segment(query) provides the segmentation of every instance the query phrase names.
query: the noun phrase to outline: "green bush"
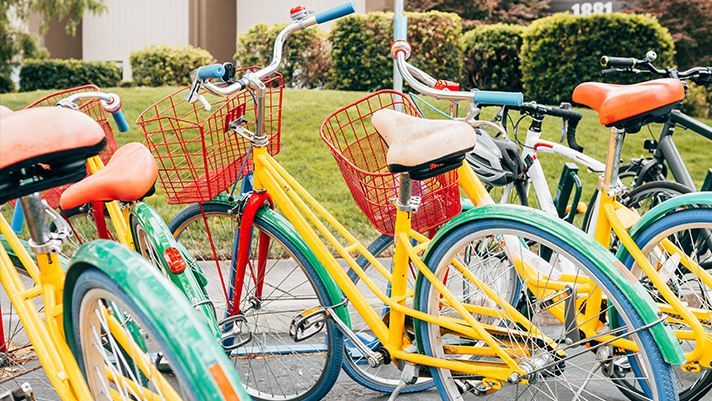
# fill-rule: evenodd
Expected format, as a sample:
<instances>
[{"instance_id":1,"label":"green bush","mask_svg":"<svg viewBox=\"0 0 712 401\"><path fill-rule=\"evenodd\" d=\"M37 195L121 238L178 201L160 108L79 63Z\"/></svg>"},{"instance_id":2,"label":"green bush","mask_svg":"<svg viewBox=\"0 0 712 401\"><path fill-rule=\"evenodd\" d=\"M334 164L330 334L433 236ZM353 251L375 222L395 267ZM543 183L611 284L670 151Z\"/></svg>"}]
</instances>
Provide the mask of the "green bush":
<instances>
[{"instance_id":1,"label":"green bush","mask_svg":"<svg viewBox=\"0 0 712 401\"><path fill-rule=\"evenodd\" d=\"M332 44L330 80L329 87L334 89L360 91L372 91L392 87L393 63L390 53L390 45L393 40L393 13L374 12L360 15L353 15L340 19L334 23L329 37ZM458 39L462 30L460 17L455 14L432 11L425 13L405 13L408 19L408 38L413 50L409 62L437 79L458 81L461 61Z\"/></svg>"},{"instance_id":2,"label":"green bush","mask_svg":"<svg viewBox=\"0 0 712 401\"><path fill-rule=\"evenodd\" d=\"M476 88L490 90L513 91L522 92L522 79L519 54L521 47L524 27L518 25L496 24L494 25L481 25L472 30L465 33L460 39L460 46L464 59L462 71L462 86L466 89Z\"/></svg>"},{"instance_id":3,"label":"green bush","mask_svg":"<svg viewBox=\"0 0 712 401\"><path fill-rule=\"evenodd\" d=\"M695 85L694 83L690 83L682 106L682 110L684 113L695 117L706 118L710 118L710 109L712 106L712 89L699 85Z\"/></svg>"},{"instance_id":4,"label":"green bush","mask_svg":"<svg viewBox=\"0 0 712 401\"><path fill-rule=\"evenodd\" d=\"M3 75L0 75L0 93L4 93L13 92L15 89L15 84L10 78Z\"/></svg>"},{"instance_id":5,"label":"green bush","mask_svg":"<svg viewBox=\"0 0 712 401\"><path fill-rule=\"evenodd\" d=\"M67 60L53 59L46 60L24 59L20 74L20 91L31 91L45 89L53 89L58 90L67 89L83 85L92 84L102 87L115 87L121 79L122 71L114 62L85 61L72 59Z\"/></svg>"},{"instance_id":6,"label":"green bush","mask_svg":"<svg viewBox=\"0 0 712 401\"><path fill-rule=\"evenodd\" d=\"M318 27L299 31L289 37L285 42L282 55L282 61L278 71L284 76L285 86L299 88L321 88L326 84L328 72L331 65L329 58L330 46L326 32ZM248 32L239 35L235 57L238 68L256 66L266 66L271 62L273 54L273 48L276 37L287 24L276 24L271 27L261 22L251 27Z\"/></svg>"},{"instance_id":7,"label":"green bush","mask_svg":"<svg viewBox=\"0 0 712 401\"><path fill-rule=\"evenodd\" d=\"M563 101L571 101L572 92L578 84L588 81L619 83L633 83L655 78L649 74L615 74L601 75L602 68L599 63L601 57L605 55L611 56L643 58L648 50L653 50L659 54L655 64L661 66L672 66L674 51L672 38L667 29L663 28L655 18L645 15L616 13L605 15L575 16L562 13L535 21L525 30L521 53L522 57L522 76L526 99L546 104L558 104Z\"/></svg>"},{"instance_id":8,"label":"green bush","mask_svg":"<svg viewBox=\"0 0 712 401\"><path fill-rule=\"evenodd\" d=\"M199 67L217 62L208 51L191 46L183 47L176 47L165 45L155 45L131 53L130 62L132 70L132 76L137 85L149 86L153 87L171 85L190 85L190 72Z\"/></svg>"}]
</instances>

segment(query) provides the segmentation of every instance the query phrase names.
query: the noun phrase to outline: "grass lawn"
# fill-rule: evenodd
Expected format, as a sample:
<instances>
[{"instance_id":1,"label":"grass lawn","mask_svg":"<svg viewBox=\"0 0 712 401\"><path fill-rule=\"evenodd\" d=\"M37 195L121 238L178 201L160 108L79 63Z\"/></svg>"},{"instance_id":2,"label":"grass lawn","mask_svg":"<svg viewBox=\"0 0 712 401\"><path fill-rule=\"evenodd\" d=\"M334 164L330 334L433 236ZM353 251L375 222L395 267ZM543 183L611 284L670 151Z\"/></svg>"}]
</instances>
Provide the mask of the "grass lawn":
<instances>
[{"instance_id":1,"label":"grass lawn","mask_svg":"<svg viewBox=\"0 0 712 401\"><path fill-rule=\"evenodd\" d=\"M319 135L320 123L333 111L367 95L361 92L344 92L321 90L306 90L286 89L283 102L281 152L276 159L331 212L360 239L368 241L378 234L356 206L332 157ZM131 126L128 132L115 135L119 145L134 141L142 141L143 137L138 131L138 126L133 123L141 112L148 106L178 89L174 87L156 88L104 88L105 92L116 92L122 99L124 113ZM712 147L708 140L679 128L675 135L677 145L699 188L704 179L706 172L712 165L708 160ZM589 109L580 109L584 116L577 131L578 142L585 147L585 153L604 162L609 130L598 123L598 114ZM36 92L0 94L0 104L18 110L52 91L37 91ZM624 162L648 153L642 147L642 141L652 136L646 127L640 133L627 136L623 155ZM553 155L545 155L541 158L551 189L555 188L563 165L568 159ZM168 205L159 187L158 194L148 200L168 221L180 211L183 205ZM544 139L558 140L560 136L560 120L550 117L544 120ZM588 201L597 181L595 174L580 169L580 175L584 185L582 200ZM528 118L519 123L520 139L524 139L529 122ZM652 132L657 137L660 126L651 126ZM490 109L484 113L485 117L496 112ZM426 115L433 118L436 114L426 111ZM510 115L516 120L519 114L515 112ZM441 104L441 109L445 110L445 104ZM712 124L710 120L703 120L708 124Z\"/></svg>"}]
</instances>

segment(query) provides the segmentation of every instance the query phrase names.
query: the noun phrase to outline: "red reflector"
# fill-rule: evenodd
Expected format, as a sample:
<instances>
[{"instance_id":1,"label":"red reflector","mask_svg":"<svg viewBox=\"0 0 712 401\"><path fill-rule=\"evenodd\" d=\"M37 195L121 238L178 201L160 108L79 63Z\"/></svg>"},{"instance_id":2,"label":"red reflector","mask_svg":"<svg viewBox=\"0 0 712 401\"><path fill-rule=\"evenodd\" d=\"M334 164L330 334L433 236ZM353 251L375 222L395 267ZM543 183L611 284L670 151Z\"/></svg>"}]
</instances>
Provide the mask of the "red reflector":
<instances>
[{"instance_id":1,"label":"red reflector","mask_svg":"<svg viewBox=\"0 0 712 401\"><path fill-rule=\"evenodd\" d=\"M183 272L186 268L186 263L182 256L177 248L172 247L165 250L163 254L163 257L171 272L175 274L179 274Z\"/></svg>"},{"instance_id":2,"label":"red reflector","mask_svg":"<svg viewBox=\"0 0 712 401\"><path fill-rule=\"evenodd\" d=\"M293 14L303 11L306 9L305 6L300 5L295 7L290 10L290 15Z\"/></svg>"}]
</instances>

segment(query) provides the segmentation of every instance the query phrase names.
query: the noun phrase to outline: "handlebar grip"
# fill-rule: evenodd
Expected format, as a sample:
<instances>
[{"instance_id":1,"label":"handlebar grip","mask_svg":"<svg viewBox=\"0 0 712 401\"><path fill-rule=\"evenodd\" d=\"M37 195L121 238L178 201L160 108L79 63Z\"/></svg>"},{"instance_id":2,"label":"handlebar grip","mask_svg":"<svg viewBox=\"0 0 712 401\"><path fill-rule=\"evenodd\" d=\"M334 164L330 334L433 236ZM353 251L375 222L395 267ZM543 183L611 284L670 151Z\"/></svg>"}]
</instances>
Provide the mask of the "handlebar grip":
<instances>
[{"instance_id":1,"label":"handlebar grip","mask_svg":"<svg viewBox=\"0 0 712 401\"><path fill-rule=\"evenodd\" d=\"M121 132L125 132L129 130L129 126L121 109L118 109L118 110L110 114L112 115L117 126L119 131Z\"/></svg>"},{"instance_id":2,"label":"handlebar grip","mask_svg":"<svg viewBox=\"0 0 712 401\"><path fill-rule=\"evenodd\" d=\"M225 73L225 70L222 64L214 64L213 65L205 66L199 68L197 72L198 78L203 79L222 78Z\"/></svg>"},{"instance_id":3,"label":"handlebar grip","mask_svg":"<svg viewBox=\"0 0 712 401\"><path fill-rule=\"evenodd\" d=\"M394 32L395 30L394 40L407 40L407 29L408 19L404 15L400 17L396 18Z\"/></svg>"},{"instance_id":4,"label":"handlebar grip","mask_svg":"<svg viewBox=\"0 0 712 401\"><path fill-rule=\"evenodd\" d=\"M24 214L21 203L19 199L17 199L15 205L11 222L11 228L14 233L19 234L21 233L23 228L24 222Z\"/></svg>"},{"instance_id":5,"label":"handlebar grip","mask_svg":"<svg viewBox=\"0 0 712 401\"><path fill-rule=\"evenodd\" d=\"M564 118L571 122L576 121L576 124L582 118L582 114L580 112L573 110L559 108L555 108L551 107L552 110L549 114L553 116Z\"/></svg>"},{"instance_id":6,"label":"handlebar grip","mask_svg":"<svg viewBox=\"0 0 712 401\"><path fill-rule=\"evenodd\" d=\"M572 149L579 152L583 152L584 148L578 144L577 144L575 135L576 133L576 128L578 124L578 120L571 120L567 129L567 138L568 146Z\"/></svg>"},{"instance_id":7,"label":"handlebar grip","mask_svg":"<svg viewBox=\"0 0 712 401\"><path fill-rule=\"evenodd\" d=\"M614 57L603 56L600 61L601 65L605 67L634 67L639 64L638 60L634 58L630 58Z\"/></svg>"},{"instance_id":8,"label":"handlebar grip","mask_svg":"<svg viewBox=\"0 0 712 401\"><path fill-rule=\"evenodd\" d=\"M315 17L317 23L320 24L336 19L346 16L355 12L355 7L354 2L350 1L340 5L316 14Z\"/></svg>"},{"instance_id":9,"label":"handlebar grip","mask_svg":"<svg viewBox=\"0 0 712 401\"><path fill-rule=\"evenodd\" d=\"M523 94L520 92L511 92L489 91L476 91L474 94L473 101L478 104L481 103L485 103L495 105L520 106L523 102Z\"/></svg>"}]
</instances>

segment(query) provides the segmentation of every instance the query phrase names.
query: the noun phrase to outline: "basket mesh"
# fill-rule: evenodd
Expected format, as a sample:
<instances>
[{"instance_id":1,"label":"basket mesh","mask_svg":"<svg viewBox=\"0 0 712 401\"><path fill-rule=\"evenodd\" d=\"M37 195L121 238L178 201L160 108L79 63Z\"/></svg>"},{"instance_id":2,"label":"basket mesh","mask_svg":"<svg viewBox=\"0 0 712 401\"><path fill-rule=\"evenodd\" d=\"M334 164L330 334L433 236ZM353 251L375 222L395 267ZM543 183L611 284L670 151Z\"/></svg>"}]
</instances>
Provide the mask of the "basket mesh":
<instances>
[{"instance_id":1,"label":"basket mesh","mask_svg":"<svg viewBox=\"0 0 712 401\"><path fill-rule=\"evenodd\" d=\"M103 128L107 141L107 145L99 156L105 165L111 157L117 149L117 145L114 138L108 119L103 108L99 100L93 99L83 101L79 106L79 110L93 118ZM58 101L71 95L83 92L96 92L101 91L96 85L87 85L54 93L36 101L25 108L26 109L37 107L55 107ZM60 198L62 194L71 184L67 184L44 191L42 198L47 201L50 207L55 208L59 208Z\"/></svg>"},{"instance_id":2,"label":"basket mesh","mask_svg":"<svg viewBox=\"0 0 712 401\"><path fill-rule=\"evenodd\" d=\"M386 161L387 145L380 137L371 123L372 114L381 109L398 109L411 116L422 117L413 104L402 93L386 90L368 96L331 114L321 125L320 133L323 140L327 143L354 198L359 207L379 232L393 236L396 217L396 209L394 203L399 187L399 175L390 173ZM421 232L434 228L449 220L461 211L457 171L451 171L423 181L413 181L413 190L412 195L422 197L420 212L413 214L411 224L414 229Z\"/></svg>"},{"instance_id":3,"label":"basket mesh","mask_svg":"<svg viewBox=\"0 0 712 401\"><path fill-rule=\"evenodd\" d=\"M248 160L239 177L239 173L251 145L249 141L227 129L229 123L243 115L249 123L243 126L254 133L257 111L255 99L249 91L243 91L231 97L218 97L206 92L201 93L211 104L210 111L205 110L200 102L192 104L185 101L184 96L190 88L184 88L149 107L138 117L141 132L145 135L145 142L158 162L161 185L170 204L208 202L252 170L252 160ZM278 154L280 146L281 110L283 87L282 75L274 74L264 81L266 86L264 131L269 137L268 152L272 155ZM250 67L253 72L258 67Z\"/></svg>"}]
</instances>

